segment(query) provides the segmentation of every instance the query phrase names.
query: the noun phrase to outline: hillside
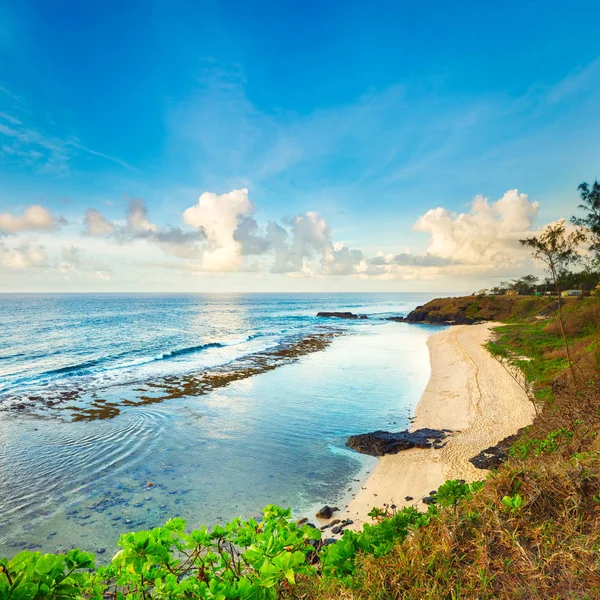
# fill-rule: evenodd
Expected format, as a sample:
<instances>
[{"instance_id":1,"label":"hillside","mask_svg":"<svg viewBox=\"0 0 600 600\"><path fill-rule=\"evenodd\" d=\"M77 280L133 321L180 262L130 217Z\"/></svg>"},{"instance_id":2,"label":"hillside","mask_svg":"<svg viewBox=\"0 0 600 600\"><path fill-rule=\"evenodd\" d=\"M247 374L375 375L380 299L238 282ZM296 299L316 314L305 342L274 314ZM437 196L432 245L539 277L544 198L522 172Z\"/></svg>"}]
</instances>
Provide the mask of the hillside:
<instances>
[{"instance_id":1,"label":"hillside","mask_svg":"<svg viewBox=\"0 0 600 600\"><path fill-rule=\"evenodd\" d=\"M479 321L513 321L535 316L545 316L554 312L556 307L556 298L548 297L524 296L504 296L476 296L437 298L410 312L404 320L410 322L469 324ZM575 299L568 299L569 303Z\"/></svg>"}]
</instances>

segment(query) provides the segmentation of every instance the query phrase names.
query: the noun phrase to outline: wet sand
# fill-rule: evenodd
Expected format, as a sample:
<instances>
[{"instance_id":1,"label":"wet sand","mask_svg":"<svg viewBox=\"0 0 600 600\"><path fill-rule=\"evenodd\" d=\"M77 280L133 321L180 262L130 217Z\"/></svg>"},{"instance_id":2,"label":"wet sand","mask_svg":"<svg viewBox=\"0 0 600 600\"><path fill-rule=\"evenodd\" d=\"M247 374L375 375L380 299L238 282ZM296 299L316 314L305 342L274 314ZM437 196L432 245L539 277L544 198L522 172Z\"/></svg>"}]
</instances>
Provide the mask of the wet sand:
<instances>
[{"instance_id":1,"label":"wet sand","mask_svg":"<svg viewBox=\"0 0 600 600\"><path fill-rule=\"evenodd\" d=\"M416 409L412 430L427 427L437 429L450 429L454 431L443 449L411 449L381 458L366 482L350 502L343 517L354 520L353 528L362 528L362 524L372 522L367 514L374 507L394 504L399 508L410 505L425 509L421 499L448 479L463 479L469 482L484 479L486 472L475 468L467 459L532 422L534 415L534 408L520 384L484 347L497 323L466 326L455 326L433 335L428 340L432 374ZM405 496L411 496L414 500L406 501Z\"/></svg>"}]
</instances>

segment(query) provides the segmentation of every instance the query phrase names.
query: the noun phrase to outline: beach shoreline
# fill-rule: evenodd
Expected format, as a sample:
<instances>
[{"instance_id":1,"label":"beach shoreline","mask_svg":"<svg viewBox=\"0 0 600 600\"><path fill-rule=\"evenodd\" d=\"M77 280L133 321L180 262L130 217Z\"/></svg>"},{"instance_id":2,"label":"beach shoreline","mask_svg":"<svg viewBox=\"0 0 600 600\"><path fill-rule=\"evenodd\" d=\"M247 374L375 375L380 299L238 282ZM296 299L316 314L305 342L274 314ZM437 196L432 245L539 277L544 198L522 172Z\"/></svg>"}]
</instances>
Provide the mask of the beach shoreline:
<instances>
[{"instance_id":1,"label":"beach shoreline","mask_svg":"<svg viewBox=\"0 0 600 600\"><path fill-rule=\"evenodd\" d=\"M475 325L457 325L434 334L428 340L431 368L429 381L416 407L411 430L423 428L449 429L454 432L442 449L411 449L381 457L367 479L338 518L353 520L352 529L362 529L363 523L373 523L368 514L375 506L394 505L399 508L412 505L425 510L422 499L449 479L463 479L468 482L484 479L487 471L475 468L468 460L476 454L531 423L535 414L533 406L520 382L503 367L484 347L497 323L486 323Z\"/></svg>"}]
</instances>

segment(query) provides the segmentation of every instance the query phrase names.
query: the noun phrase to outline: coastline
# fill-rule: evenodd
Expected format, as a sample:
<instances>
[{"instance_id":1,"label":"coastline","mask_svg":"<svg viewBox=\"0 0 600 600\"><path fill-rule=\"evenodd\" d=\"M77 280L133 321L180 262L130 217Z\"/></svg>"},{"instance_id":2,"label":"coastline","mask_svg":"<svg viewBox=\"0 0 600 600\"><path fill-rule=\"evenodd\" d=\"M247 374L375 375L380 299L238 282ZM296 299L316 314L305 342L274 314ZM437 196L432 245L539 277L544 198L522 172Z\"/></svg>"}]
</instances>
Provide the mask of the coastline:
<instances>
[{"instance_id":1,"label":"coastline","mask_svg":"<svg viewBox=\"0 0 600 600\"><path fill-rule=\"evenodd\" d=\"M373 508L393 504L399 508L410 505L425 509L421 499L449 479L463 479L470 482L484 478L486 472L474 467L468 459L532 422L535 409L521 386L497 360L492 357L483 345L491 337L491 329L500 323L485 323L476 325L457 325L432 335L427 342L430 355L431 373L430 378L416 408L411 430L427 427L435 429L449 429L455 431L442 449L411 449L381 457L365 482L339 518L353 519L352 529L362 529L363 523L373 523L367 513ZM412 497L410 501L405 500L406 495Z\"/></svg>"}]
</instances>

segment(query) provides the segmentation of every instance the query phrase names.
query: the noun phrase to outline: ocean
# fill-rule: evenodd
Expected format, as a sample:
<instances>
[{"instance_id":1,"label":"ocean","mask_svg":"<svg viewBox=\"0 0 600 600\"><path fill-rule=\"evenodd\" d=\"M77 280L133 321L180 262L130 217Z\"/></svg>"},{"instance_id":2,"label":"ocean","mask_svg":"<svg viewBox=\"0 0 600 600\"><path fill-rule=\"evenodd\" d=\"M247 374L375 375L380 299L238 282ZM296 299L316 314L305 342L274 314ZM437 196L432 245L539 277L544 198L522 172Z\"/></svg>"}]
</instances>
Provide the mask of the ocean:
<instances>
[{"instance_id":1,"label":"ocean","mask_svg":"<svg viewBox=\"0 0 600 600\"><path fill-rule=\"evenodd\" d=\"M380 429L405 429L430 374L426 339L439 327L389 322L384 317L403 315L435 294L396 294L200 295L0 295L0 513L0 556L12 556L25 547L55 553L77 546L110 559L121 532L154 527L177 515L186 519L191 526L220 524L236 516L258 516L262 507L270 503L292 507L297 516L312 516L315 506L345 503L376 462L344 447L348 435ZM343 311L366 314L369 319L347 320L316 318L317 311Z\"/></svg>"}]
</instances>

